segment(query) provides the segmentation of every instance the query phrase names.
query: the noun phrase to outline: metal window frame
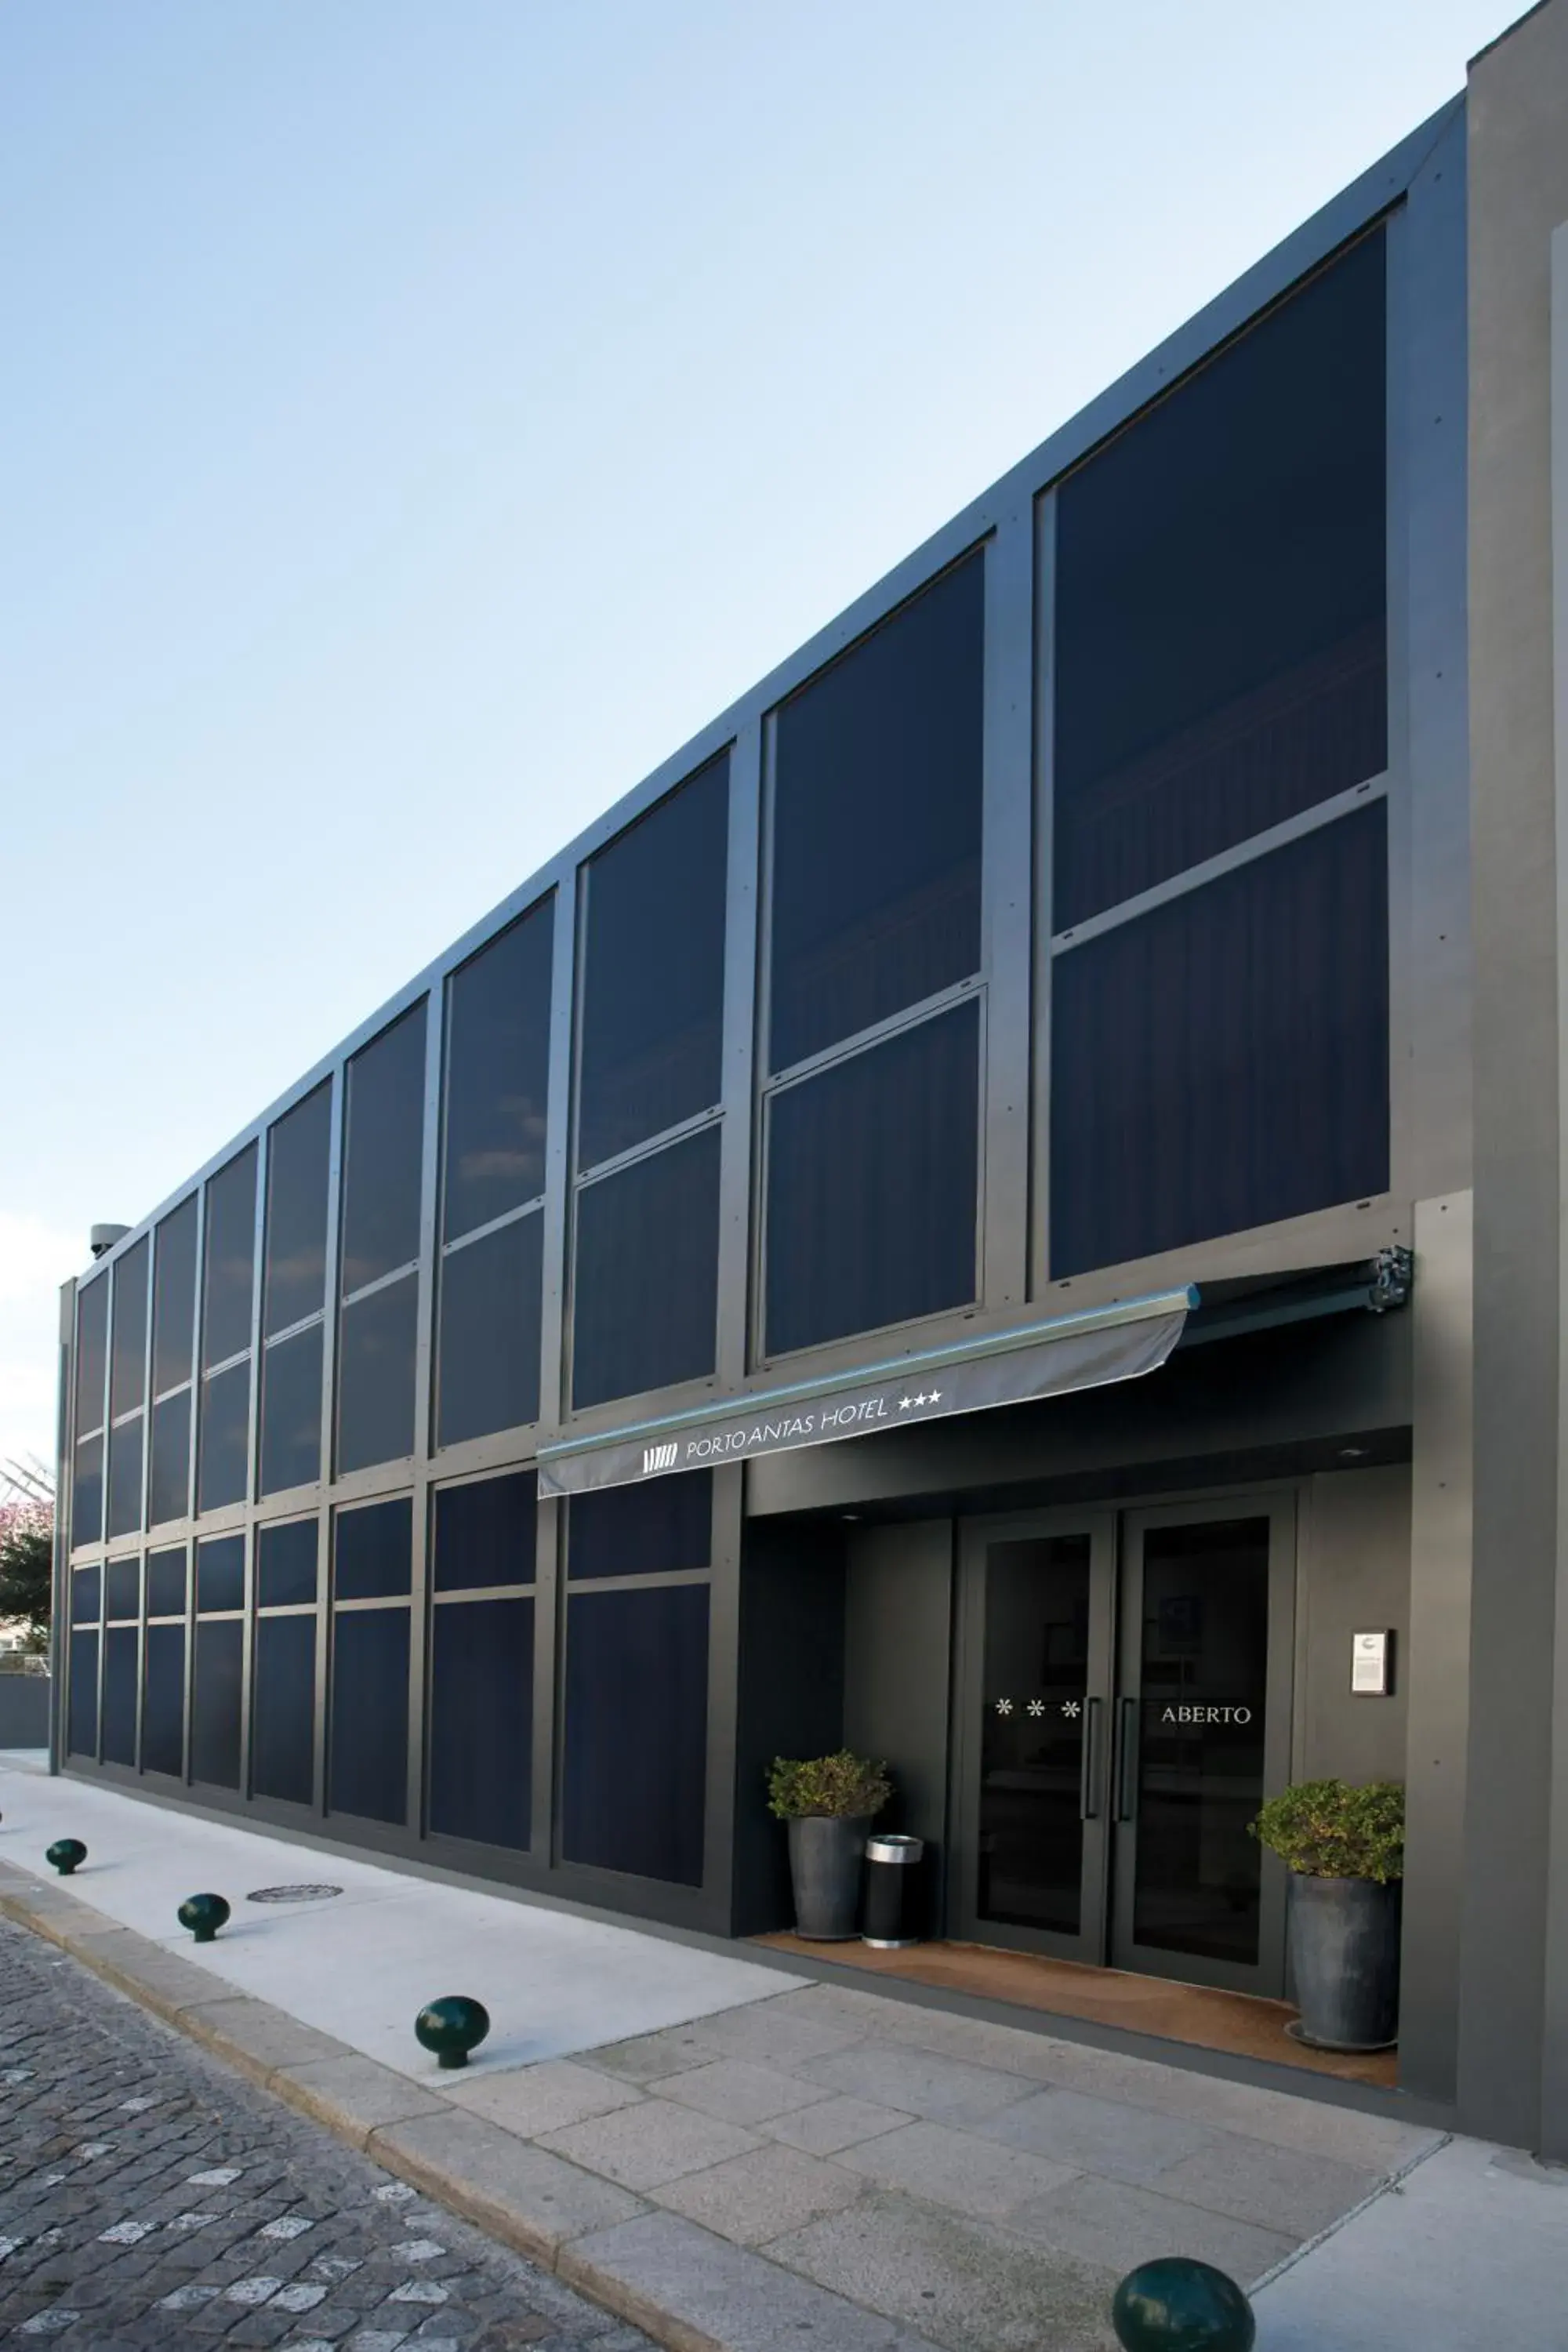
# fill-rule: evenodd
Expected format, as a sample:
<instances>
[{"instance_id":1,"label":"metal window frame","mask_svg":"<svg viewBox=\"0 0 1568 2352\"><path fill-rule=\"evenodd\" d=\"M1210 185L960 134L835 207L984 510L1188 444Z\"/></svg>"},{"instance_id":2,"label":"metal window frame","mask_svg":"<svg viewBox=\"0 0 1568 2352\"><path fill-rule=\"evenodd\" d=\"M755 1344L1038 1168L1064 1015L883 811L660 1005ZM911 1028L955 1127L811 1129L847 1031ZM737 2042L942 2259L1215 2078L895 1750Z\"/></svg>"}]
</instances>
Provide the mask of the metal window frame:
<instances>
[{"instance_id":1,"label":"metal window frame","mask_svg":"<svg viewBox=\"0 0 1568 2352\"><path fill-rule=\"evenodd\" d=\"M728 1021L731 981L737 803L735 737L727 733L680 770L575 860L562 860L572 877L572 979L568 994L567 1108L563 1142L565 1168L560 1321L554 1340L558 1381L554 1421L564 1425L614 1411L625 1400L614 1398L579 1408L574 1403L579 1198L586 1189L715 1125L721 1129L720 1232L724 1228L724 1161L731 1035ZM596 858L721 759L725 762L725 880L723 950L721 970L720 1098L714 1103L597 1162L580 1162L581 1114L592 871ZM678 1386L700 1392L712 1387L720 1376L722 1296L716 1297L713 1372ZM548 1427L545 1384L542 1379L539 1432ZM723 1267L721 1242L716 1237L716 1293Z\"/></svg>"}]
</instances>

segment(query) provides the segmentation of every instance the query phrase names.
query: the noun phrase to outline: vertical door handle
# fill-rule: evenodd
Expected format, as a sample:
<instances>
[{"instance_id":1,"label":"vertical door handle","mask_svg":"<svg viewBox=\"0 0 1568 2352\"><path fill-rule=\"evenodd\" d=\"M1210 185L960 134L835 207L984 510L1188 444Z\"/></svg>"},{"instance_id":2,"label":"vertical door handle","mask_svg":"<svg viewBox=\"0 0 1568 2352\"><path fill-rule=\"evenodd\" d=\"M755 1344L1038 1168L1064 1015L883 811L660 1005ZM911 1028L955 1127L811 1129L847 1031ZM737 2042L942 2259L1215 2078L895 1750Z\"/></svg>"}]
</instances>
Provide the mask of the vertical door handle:
<instances>
[{"instance_id":1,"label":"vertical door handle","mask_svg":"<svg viewBox=\"0 0 1568 2352\"><path fill-rule=\"evenodd\" d=\"M1099 1744L1100 1714L1102 1703L1099 1697L1086 1699L1080 1761L1079 1809L1081 1821L1098 1819L1100 1810L1100 1782Z\"/></svg>"},{"instance_id":2,"label":"vertical door handle","mask_svg":"<svg viewBox=\"0 0 1568 2352\"><path fill-rule=\"evenodd\" d=\"M1120 1702L1117 1738L1115 1818L1121 1822L1133 1819L1136 1766L1136 1733L1139 1701L1133 1697L1122 1697Z\"/></svg>"}]
</instances>

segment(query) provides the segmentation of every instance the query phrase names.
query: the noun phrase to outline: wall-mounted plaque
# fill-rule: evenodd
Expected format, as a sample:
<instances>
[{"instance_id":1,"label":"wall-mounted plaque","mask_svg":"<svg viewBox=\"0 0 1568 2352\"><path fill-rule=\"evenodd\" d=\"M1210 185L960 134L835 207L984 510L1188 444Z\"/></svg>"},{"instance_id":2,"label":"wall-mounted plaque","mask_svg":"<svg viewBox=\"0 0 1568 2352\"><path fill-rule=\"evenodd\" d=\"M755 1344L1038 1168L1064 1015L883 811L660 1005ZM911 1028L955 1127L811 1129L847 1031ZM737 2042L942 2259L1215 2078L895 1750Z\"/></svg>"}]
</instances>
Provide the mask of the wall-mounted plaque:
<instances>
[{"instance_id":1,"label":"wall-mounted plaque","mask_svg":"<svg viewBox=\"0 0 1568 2352\"><path fill-rule=\"evenodd\" d=\"M1352 1633L1352 1694L1366 1696L1388 1696L1391 1687L1393 1633L1387 1630Z\"/></svg>"}]
</instances>

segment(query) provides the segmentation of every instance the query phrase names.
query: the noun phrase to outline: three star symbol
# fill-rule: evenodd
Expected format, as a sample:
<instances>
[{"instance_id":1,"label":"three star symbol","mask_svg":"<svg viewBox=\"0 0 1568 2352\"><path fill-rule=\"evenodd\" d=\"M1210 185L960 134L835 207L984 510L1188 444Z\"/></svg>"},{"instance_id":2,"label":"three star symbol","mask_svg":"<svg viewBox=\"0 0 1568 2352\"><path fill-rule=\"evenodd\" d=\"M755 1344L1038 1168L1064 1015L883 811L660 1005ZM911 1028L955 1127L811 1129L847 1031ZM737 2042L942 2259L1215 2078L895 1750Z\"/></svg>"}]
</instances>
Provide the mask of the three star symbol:
<instances>
[{"instance_id":1,"label":"three star symbol","mask_svg":"<svg viewBox=\"0 0 1568 2352\"><path fill-rule=\"evenodd\" d=\"M912 1397L906 1395L900 1400L899 1410L902 1412L916 1407L922 1407L941 1401L942 1391L934 1390L929 1392L920 1392Z\"/></svg>"}]
</instances>

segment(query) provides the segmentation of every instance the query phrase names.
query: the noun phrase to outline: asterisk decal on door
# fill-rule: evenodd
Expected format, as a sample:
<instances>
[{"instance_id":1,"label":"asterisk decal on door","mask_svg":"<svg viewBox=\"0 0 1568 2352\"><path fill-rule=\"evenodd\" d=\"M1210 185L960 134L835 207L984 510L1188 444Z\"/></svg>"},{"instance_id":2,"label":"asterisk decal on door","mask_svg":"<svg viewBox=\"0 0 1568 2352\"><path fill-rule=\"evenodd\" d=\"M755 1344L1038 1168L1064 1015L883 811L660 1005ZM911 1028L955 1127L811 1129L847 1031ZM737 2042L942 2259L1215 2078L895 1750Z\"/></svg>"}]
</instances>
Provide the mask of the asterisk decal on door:
<instances>
[{"instance_id":1,"label":"asterisk decal on door","mask_svg":"<svg viewBox=\"0 0 1568 2352\"><path fill-rule=\"evenodd\" d=\"M1005 1717L1010 1716L1013 1711L1013 1702L1008 1698L999 1698L994 1704L994 1710L998 1716Z\"/></svg>"},{"instance_id":2,"label":"asterisk decal on door","mask_svg":"<svg viewBox=\"0 0 1568 2352\"><path fill-rule=\"evenodd\" d=\"M1081 1713L1081 1703L1073 1699L1062 1704L1062 1713L1065 1717L1076 1720Z\"/></svg>"},{"instance_id":3,"label":"asterisk decal on door","mask_svg":"<svg viewBox=\"0 0 1568 2352\"><path fill-rule=\"evenodd\" d=\"M1037 1698L1028 1702L1026 1712L1032 1717L1042 1717L1045 1712L1045 1702Z\"/></svg>"}]
</instances>

